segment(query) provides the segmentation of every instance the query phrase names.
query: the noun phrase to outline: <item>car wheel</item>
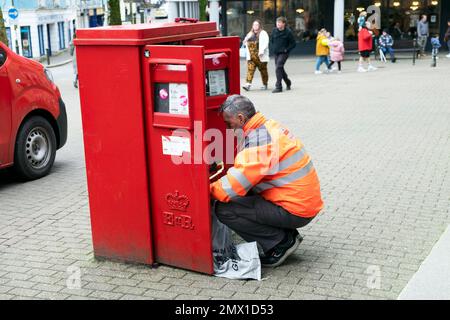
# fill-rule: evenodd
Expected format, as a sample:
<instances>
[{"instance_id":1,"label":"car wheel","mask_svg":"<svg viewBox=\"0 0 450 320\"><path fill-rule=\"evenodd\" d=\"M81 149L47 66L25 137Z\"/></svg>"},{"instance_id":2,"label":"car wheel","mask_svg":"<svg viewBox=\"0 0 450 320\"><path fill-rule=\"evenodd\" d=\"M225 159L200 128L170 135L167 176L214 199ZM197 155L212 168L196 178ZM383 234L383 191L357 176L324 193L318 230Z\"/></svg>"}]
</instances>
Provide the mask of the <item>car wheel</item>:
<instances>
[{"instance_id":1,"label":"car wheel","mask_svg":"<svg viewBox=\"0 0 450 320\"><path fill-rule=\"evenodd\" d=\"M15 162L14 167L17 173L25 180L32 180L40 178L48 174L52 167L55 159L56 151L56 138L54 130L48 121L44 118L40 116L34 116L27 120L22 126L17 136L15 150Z\"/></svg>"}]
</instances>

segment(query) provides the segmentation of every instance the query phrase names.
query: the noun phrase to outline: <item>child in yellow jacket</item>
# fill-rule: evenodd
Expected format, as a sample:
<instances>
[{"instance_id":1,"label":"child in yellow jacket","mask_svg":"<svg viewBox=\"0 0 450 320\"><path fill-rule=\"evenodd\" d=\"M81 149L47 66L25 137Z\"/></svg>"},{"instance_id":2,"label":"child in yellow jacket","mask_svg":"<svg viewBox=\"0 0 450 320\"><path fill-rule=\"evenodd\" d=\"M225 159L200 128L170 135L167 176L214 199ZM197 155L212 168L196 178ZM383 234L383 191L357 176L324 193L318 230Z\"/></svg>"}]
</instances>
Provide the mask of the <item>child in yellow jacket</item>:
<instances>
[{"instance_id":1,"label":"child in yellow jacket","mask_svg":"<svg viewBox=\"0 0 450 320\"><path fill-rule=\"evenodd\" d=\"M320 30L317 37L316 50L317 61L316 64L316 69L315 74L321 74L320 68L323 63L325 63L327 67L327 72L329 72L330 71L329 66L330 63L329 58L330 50L328 45L329 39L328 41L327 33L326 29L321 29L323 30Z\"/></svg>"}]
</instances>

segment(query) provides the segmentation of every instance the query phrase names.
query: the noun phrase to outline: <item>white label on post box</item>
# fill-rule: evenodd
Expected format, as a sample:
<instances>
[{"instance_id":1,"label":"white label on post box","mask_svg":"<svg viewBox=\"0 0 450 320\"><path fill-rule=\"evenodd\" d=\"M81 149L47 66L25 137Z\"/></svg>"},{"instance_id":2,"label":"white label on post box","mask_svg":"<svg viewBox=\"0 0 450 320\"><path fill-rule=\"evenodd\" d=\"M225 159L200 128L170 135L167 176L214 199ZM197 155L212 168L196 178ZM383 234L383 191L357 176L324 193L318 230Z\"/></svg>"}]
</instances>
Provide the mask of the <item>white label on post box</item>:
<instances>
[{"instance_id":1,"label":"white label on post box","mask_svg":"<svg viewBox=\"0 0 450 320\"><path fill-rule=\"evenodd\" d=\"M170 65L166 65L168 70L173 71L186 71L186 65L178 65L168 64Z\"/></svg>"},{"instance_id":2,"label":"white label on post box","mask_svg":"<svg viewBox=\"0 0 450 320\"><path fill-rule=\"evenodd\" d=\"M182 156L184 152L191 153L190 138L186 137L172 136L162 136L163 155L167 155Z\"/></svg>"},{"instance_id":3,"label":"white label on post box","mask_svg":"<svg viewBox=\"0 0 450 320\"><path fill-rule=\"evenodd\" d=\"M189 115L189 106L188 87L186 83L169 83L169 113L179 115Z\"/></svg>"},{"instance_id":4,"label":"white label on post box","mask_svg":"<svg viewBox=\"0 0 450 320\"><path fill-rule=\"evenodd\" d=\"M226 79L225 70L213 70L208 72L209 88L209 95L212 96L216 96L223 95L227 94L226 85Z\"/></svg>"}]
</instances>

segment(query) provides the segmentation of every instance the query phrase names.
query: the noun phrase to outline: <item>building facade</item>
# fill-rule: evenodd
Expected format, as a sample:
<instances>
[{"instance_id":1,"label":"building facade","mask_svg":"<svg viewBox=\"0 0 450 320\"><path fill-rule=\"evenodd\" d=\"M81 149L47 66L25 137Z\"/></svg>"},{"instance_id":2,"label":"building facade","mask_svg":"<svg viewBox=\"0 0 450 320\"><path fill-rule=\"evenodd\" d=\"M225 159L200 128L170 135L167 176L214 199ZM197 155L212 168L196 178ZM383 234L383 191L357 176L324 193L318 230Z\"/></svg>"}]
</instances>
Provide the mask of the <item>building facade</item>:
<instances>
[{"instance_id":1,"label":"building facade","mask_svg":"<svg viewBox=\"0 0 450 320\"><path fill-rule=\"evenodd\" d=\"M101 26L104 26L106 22L106 16L107 0L66 0L71 2L71 6L76 12L77 19L76 20L76 26L79 28L89 28Z\"/></svg>"},{"instance_id":2,"label":"building facade","mask_svg":"<svg viewBox=\"0 0 450 320\"><path fill-rule=\"evenodd\" d=\"M26 57L38 59L48 54L52 55L67 49L73 38L76 29L80 27L93 27L103 25L104 15L103 4L107 0L90 0L86 1L76 0L4 0L2 7L9 47L17 53ZM16 19L13 19L8 16L8 11L12 8L17 9L18 15Z\"/></svg>"},{"instance_id":3,"label":"building facade","mask_svg":"<svg viewBox=\"0 0 450 320\"><path fill-rule=\"evenodd\" d=\"M70 6L70 2L66 0L6 0L2 7L8 40L10 48L16 52L26 57L33 58L38 58L47 54L47 49L50 54L66 49L73 37L76 15ZM18 13L17 18L13 19L8 16L8 11L12 8L17 9Z\"/></svg>"},{"instance_id":4,"label":"building facade","mask_svg":"<svg viewBox=\"0 0 450 320\"><path fill-rule=\"evenodd\" d=\"M190 18L194 18L199 19L199 5L198 1L186 0L168 0L166 1L168 8L168 21L173 22L175 18L180 17Z\"/></svg>"},{"instance_id":5,"label":"building facade","mask_svg":"<svg viewBox=\"0 0 450 320\"><path fill-rule=\"evenodd\" d=\"M318 30L325 28L333 34L347 42L356 41L357 31L356 22L360 12L366 10L371 6L379 9L372 12L379 16L380 29L388 29L398 41L412 39L415 35L417 22L421 14L427 14L431 33L444 34L447 27L447 22L450 17L450 1L438 0L424 0L420 1L414 0L294 0L288 1L272 0L250 1L221 1L222 33L226 35L236 35L242 38L250 30L252 22L256 19L260 19L265 29L270 33L275 25L276 16L285 16L290 27L293 31L298 43L296 51L300 53L314 53L315 41Z\"/></svg>"}]
</instances>

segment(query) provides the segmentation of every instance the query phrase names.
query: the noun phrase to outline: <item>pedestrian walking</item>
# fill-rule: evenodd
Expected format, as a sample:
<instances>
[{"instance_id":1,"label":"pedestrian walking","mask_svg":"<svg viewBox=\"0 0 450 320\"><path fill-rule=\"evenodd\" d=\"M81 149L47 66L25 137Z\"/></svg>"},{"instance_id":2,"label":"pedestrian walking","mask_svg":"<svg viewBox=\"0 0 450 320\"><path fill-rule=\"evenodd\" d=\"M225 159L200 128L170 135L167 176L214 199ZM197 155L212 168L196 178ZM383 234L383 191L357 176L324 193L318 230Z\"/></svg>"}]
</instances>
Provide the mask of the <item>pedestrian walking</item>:
<instances>
[{"instance_id":1,"label":"pedestrian walking","mask_svg":"<svg viewBox=\"0 0 450 320\"><path fill-rule=\"evenodd\" d=\"M370 32L371 27L371 23L366 21L366 24L360 31L358 35L358 49L360 53L360 57L358 69L357 71L360 72L374 71L378 69L371 64L370 56L373 49L373 34L371 30ZM364 62L367 62L368 67L366 70L363 66Z\"/></svg>"},{"instance_id":2,"label":"pedestrian walking","mask_svg":"<svg viewBox=\"0 0 450 320\"><path fill-rule=\"evenodd\" d=\"M253 23L252 28L245 38L243 42L246 47L247 69L247 83L243 86L243 90L250 91L255 71L258 69L261 74L263 84L262 89L267 91L269 78L267 66L269 61L269 35L264 29L260 20L255 20Z\"/></svg>"},{"instance_id":3,"label":"pedestrian walking","mask_svg":"<svg viewBox=\"0 0 450 320\"><path fill-rule=\"evenodd\" d=\"M391 35L389 34L387 29L385 29L379 39L379 43L380 49L386 57L387 52L388 53L389 53L391 60L392 63L395 63L396 61L394 49L393 50L394 41Z\"/></svg>"},{"instance_id":4,"label":"pedestrian walking","mask_svg":"<svg viewBox=\"0 0 450 320\"><path fill-rule=\"evenodd\" d=\"M447 44L448 50L449 50L449 54L445 56L448 58L450 58L450 18L447 23L448 24L448 28L445 34L444 39Z\"/></svg>"},{"instance_id":5,"label":"pedestrian walking","mask_svg":"<svg viewBox=\"0 0 450 320\"><path fill-rule=\"evenodd\" d=\"M76 34L75 34L72 41L71 41L69 45L70 51L70 55L73 56L72 62L73 66L73 70L74 76L73 84L75 88L78 88L78 73L77 64L76 53L76 49L74 43L74 39L76 38Z\"/></svg>"},{"instance_id":6,"label":"pedestrian walking","mask_svg":"<svg viewBox=\"0 0 450 320\"><path fill-rule=\"evenodd\" d=\"M432 52L432 67L436 67L437 66L437 62L440 46L441 48L441 45L438 33L431 38Z\"/></svg>"},{"instance_id":7,"label":"pedestrian walking","mask_svg":"<svg viewBox=\"0 0 450 320\"><path fill-rule=\"evenodd\" d=\"M320 70L321 64L325 64L327 68L327 72L331 71L330 70L329 64L330 65L329 57L330 53L330 49L328 45L329 44L329 40L327 37L327 30L325 29L321 29L318 33L318 35L316 41L316 54L317 58L316 63L315 74L322 74L322 71Z\"/></svg>"},{"instance_id":8,"label":"pedestrian walking","mask_svg":"<svg viewBox=\"0 0 450 320\"><path fill-rule=\"evenodd\" d=\"M338 73L341 73L342 69L342 68L341 64L344 59L345 48L343 42L338 38L334 38L329 42L329 46L331 51L330 55L331 61L328 67L328 69L334 70L332 68L332 67L336 62L338 65Z\"/></svg>"},{"instance_id":9,"label":"pedestrian walking","mask_svg":"<svg viewBox=\"0 0 450 320\"><path fill-rule=\"evenodd\" d=\"M422 16L417 26L418 42L420 50L420 56L425 57L425 50L429 35L429 26L426 15L422 15Z\"/></svg>"},{"instance_id":10,"label":"pedestrian walking","mask_svg":"<svg viewBox=\"0 0 450 320\"><path fill-rule=\"evenodd\" d=\"M291 85L292 83L287 74L284 68L284 66L288 58L290 53L296 46L296 42L293 33L287 25L287 21L285 17L278 17L276 23L276 28L273 29L272 34L270 40L270 46L272 49L275 56L276 74L277 82L276 80L275 89L271 92L278 93L282 92L282 81L286 82L286 90L291 90Z\"/></svg>"}]
</instances>

